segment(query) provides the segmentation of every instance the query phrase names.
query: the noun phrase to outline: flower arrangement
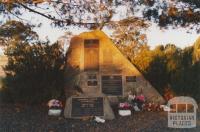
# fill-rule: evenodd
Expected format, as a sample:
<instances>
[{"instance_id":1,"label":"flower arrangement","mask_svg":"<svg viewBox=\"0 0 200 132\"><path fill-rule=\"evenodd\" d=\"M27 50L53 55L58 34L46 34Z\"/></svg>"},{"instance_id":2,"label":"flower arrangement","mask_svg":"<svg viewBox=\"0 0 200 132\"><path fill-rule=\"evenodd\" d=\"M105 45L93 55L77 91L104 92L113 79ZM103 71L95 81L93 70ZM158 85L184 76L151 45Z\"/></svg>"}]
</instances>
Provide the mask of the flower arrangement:
<instances>
[{"instance_id":1,"label":"flower arrangement","mask_svg":"<svg viewBox=\"0 0 200 132\"><path fill-rule=\"evenodd\" d=\"M125 103L119 103L118 108L121 109L131 109L132 106L130 106L132 105L127 102L123 102Z\"/></svg>"},{"instance_id":2,"label":"flower arrangement","mask_svg":"<svg viewBox=\"0 0 200 132\"><path fill-rule=\"evenodd\" d=\"M58 100L54 99L53 99L49 101L47 105L48 105L49 108L48 115L55 116L59 116L61 114L63 105L62 106L62 102Z\"/></svg>"},{"instance_id":3,"label":"flower arrangement","mask_svg":"<svg viewBox=\"0 0 200 132\"><path fill-rule=\"evenodd\" d=\"M48 107L51 109L61 109L63 106L61 101L54 99L50 100L48 103Z\"/></svg>"}]
</instances>

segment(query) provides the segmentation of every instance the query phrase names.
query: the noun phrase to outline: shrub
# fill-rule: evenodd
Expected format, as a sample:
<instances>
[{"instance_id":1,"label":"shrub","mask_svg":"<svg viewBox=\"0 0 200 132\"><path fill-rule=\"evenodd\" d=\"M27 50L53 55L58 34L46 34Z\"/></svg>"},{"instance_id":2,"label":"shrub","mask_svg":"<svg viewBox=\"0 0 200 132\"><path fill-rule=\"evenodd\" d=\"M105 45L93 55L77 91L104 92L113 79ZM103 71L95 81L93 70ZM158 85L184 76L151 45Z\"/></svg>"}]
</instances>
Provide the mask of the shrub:
<instances>
[{"instance_id":1,"label":"shrub","mask_svg":"<svg viewBox=\"0 0 200 132\"><path fill-rule=\"evenodd\" d=\"M34 103L45 101L52 98L61 98L64 94L63 85L64 78L63 80L64 75L63 68L64 60L64 56L60 46L56 43L52 45L48 45L47 43L42 43L44 44L38 43L40 44L28 45L30 44L11 45L7 48L5 53L8 58L8 64L4 68L7 75L4 80L4 89L9 93L9 97L13 102Z\"/></svg>"},{"instance_id":2,"label":"shrub","mask_svg":"<svg viewBox=\"0 0 200 132\"><path fill-rule=\"evenodd\" d=\"M63 97L64 93L63 87L64 77L63 67L64 63L64 56L63 51L59 44L57 43L51 45L47 42L41 42L38 38L37 33L32 30L32 26L16 21L9 21L4 24L0 26L0 45L5 46L5 50L4 54L7 56L8 60L7 64L4 68L5 73L6 71L6 76L3 81L3 88L1 92L4 101L16 102L31 103L36 103L40 102L45 101L52 98L58 98Z\"/></svg>"}]
</instances>

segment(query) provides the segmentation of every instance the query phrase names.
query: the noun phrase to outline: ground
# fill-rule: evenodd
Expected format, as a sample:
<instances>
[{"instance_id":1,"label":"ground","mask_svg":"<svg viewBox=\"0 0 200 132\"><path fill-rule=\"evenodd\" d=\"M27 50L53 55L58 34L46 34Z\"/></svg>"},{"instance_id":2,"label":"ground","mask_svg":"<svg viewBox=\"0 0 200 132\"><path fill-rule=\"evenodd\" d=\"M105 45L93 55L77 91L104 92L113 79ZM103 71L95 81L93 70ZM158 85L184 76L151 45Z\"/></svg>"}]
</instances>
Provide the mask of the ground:
<instances>
[{"instance_id":1,"label":"ground","mask_svg":"<svg viewBox=\"0 0 200 132\"><path fill-rule=\"evenodd\" d=\"M47 115L48 108L44 105L36 105L34 106L26 105L1 104L0 105L0 132L80 132L78 131L85 132L155 132L159 131L166 132L170 131L175 132L183 131L194 132L200 132L200 114L198 111L197 123L197 127L190 129L171 129L167 127L167 112L135 112L132 116L124 117L116 116L116 119L111 121L107 121L103 124L96 123L93 121L87 121L75 120L65 119L63 116L59 117L51 117Z\"/></svg>"}]
</instances>

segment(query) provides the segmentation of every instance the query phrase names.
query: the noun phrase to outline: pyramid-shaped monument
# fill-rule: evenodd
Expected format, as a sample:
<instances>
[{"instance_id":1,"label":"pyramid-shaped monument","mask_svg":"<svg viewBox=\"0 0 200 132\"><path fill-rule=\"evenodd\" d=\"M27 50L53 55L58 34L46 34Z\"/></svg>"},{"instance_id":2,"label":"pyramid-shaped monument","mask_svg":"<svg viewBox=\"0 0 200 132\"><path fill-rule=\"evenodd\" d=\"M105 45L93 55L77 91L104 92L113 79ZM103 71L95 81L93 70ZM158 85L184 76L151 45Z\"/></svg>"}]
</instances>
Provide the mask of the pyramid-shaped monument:
<instances>
[{"instance_id":1,"label":"pyramid-shaped monument","mask_svg":"<svg viewBox=\"0 0 200 132\"><path fill-rule=\"evenodd\" d=\"M110 102L117 102L122 97L127 97L129 91L141 92L142 91L147 101L152 102L159 103L163 103L165 102L163 98L157 91L144 77L141 73L118 49L105 33L99 30L93 30L95 31L81 33L81 34L72 38L70 44L67 54L67 63L65 64L79 71L76 75L74 83L66 84L65 88L73 87L78 86L84 94L102 94L102 93L108 97ZM68 86L72 84L74 86Z\"/></svg>"}]
</instances>

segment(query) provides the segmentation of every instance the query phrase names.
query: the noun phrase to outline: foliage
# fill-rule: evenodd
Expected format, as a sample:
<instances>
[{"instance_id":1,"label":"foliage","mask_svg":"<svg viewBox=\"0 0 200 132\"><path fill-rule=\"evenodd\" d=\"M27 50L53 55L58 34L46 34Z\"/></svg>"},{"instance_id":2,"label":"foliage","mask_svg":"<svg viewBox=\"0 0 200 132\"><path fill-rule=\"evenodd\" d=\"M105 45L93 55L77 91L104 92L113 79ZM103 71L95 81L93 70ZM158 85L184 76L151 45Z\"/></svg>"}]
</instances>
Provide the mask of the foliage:
<instances>
[{"instance_id":1,"label":"foliage","mask_svg":"<svg viewBox=\"0 0 200 132\"><path fill-rule=\"evenodd\" d=\"M65 1L59 0L53 1L49 1L45 3L45 1L41 0L26 0L22 1L18 0L8 0L6 1L1 3L1 8L2 8L1 12L5 14L17 16L18 17L24 13L24 11L20 9L22 9L22 8L38 15L46 18L52 21L52 23L56 26L62 27L70 25L80 25L85 26L90 28L94 28L97 26L101 26L101 24L108 22L112 16L111 2L98 2L94 0L90 0L90 1L86 0L80 1L75 0ZM41 5L45 5L42 8ZM49 10L49 12L45 11Z\"/></svg>"},{"instance_id":2,"label":"foliage","mask_svg":"<svg viewBox=\"0 0 200 132\"><path fill-rule=\"evenodd\" d=\"M4 30L5 31L9 31L10 28L15 25L22 25L23 29L18 31L18 33L14 34L18 28L13 28L10 32L14 33L4 37L1 33L1 37L7 39L8 37L13 40L9 40L8 44L5 49L5 54L8 58L8 64L4 68L7 76L4 80L4 84L3 88L9 96L5 96L11 101L16 102L33 103L37 103L42 101L46 101L52 98L60 98L64 94L63 89L63 81L64 81L63 77L64 71L63 73L64 56L61 48L59 44L57 43L50 45L46 42L33 41L35 40L35 38L29 39L31 34L30 35L30 27L19 22L9 22L4 25L0 27L0 31ZM17 37L22 35L21 34L25 35L22 37ZM4 29L8 26L8 30ZM31 43L31 42L35 42L36 43ZM37 36L36 34L33 36Z\"/></svg>"},{"instance_id":3,"label":"foliage","mask_svg":"<svg viewBox=\"0 0 200 132\"><path fill-rule=\"evenodd\" d=\"M27 10L40 16L47 18L52 21L53 24L57 26L62 27L73 25L85 26L89 28L95 28L104 26L105 23L111 22L111 18L117 13L117 8L119 11L123 5L127 8L127 14L131 14L133 16L139 12L142 16L141 17L147 20L150 20L156 23L161 27L167 28L167 27L172 25L174 28L183 27L187 27L191 29L195 29L198 33L200 30L199 26L200 14L200 9L199 11L200 4L200 0L138 0L128 0L124 1L120 0L83 0L79 1L75 0L66 1L62 0L58 0L45 2L44 0L1 0L0 7L0 12L6 16L12 15L19 19L22 14L26 13Z\"/></svg>"},{"instance_id":4,"label":"foliage","mask_svg":"<svg viewBox=\"0 0 200 132\"><path fill-rule=\"evenodd\" d=\"M118 22L112 22L106 25L107 26L113 30L112 36L112 40L116 45L122 52L125 55L130 59L134 59L132 57L136 55L140 50L141 47L147 44L147 39L145 34L143 33L145 30L149 25L149 23L137 18L128 18L130 19L125 19Z\"/></svg>"},{"instance_id":5,"label":"foliage","mask_svg":"<svg viewBox=\"0 0 200 132\"><path fill-rule=\"evenodd\" d=\"M140 53L139 51L136 55L132 56L132 62L143 74L159 92L163 95L165 94L165 88L169 88L174 91L176 95L180 95L191 96L195 98L196 100L200 101L200 96L199 98L200 90L200 61L193 57L197 50L198 46L195 45L199 45L199 41L198 41L193 45L195 46L187 47L184 49L177 48L175 45L171 44L167 44L166 46L162 46L162 45L156 47L155 49L151 50L147 47L143 46L140 49Z\"/></svg>"},{"instance_id":6,"label":"foliage","mask_svg":"<svg viewBox=\"0 0 200 132\"><path fill-rule=\"evenodd\" d=\"M0 45L5 46L7 46L11 43L16 43L14 42L20 41L22 43L33 43L38 41L38 34L37 36L36 32L32 31L32 30L30 25L25 25L21 22L16 21L12 20L13 21L9 21L2 25L0 29Z\"/></svg>"},{"instance_id":7,"label":"foliage","mask_svg":"<svg viewBox=\"0 0 200 132\"><path fill-rule=\"evenodd\" d=\"M131 27L129 32L126 26L125 28L126 20L124 24L123 21L117 26L115 30L113 39L119 49L143 74L147 80L149 80L154 87L163 95L165 94L165 89L170 89L175 92L176 95L184 95L191 96L200 101L199 95L200 93L200 79L199 75L200 63L200 53L199 48L200 43L199 39L195 42L193 46L187 47L185 49L181 49L177 47L173 44L168 44L164 46L162 45L157 46L156 48L151 50L146 43L146 39L141 32L141 30L136 30L142 27L143 21L139 20L132 24L136 27L132 29L132 25L127 27ZM148 27L148 23L146 26Z\"/></svg>"},{"instance_id":8,"label":"foliage","mask_svg":"<svg viewBox=\"0 0 200 132\"><path fill-rule=\"evenodd\" d=\"M167 28L169 26L173 26L174 28L183 27L188 27L190 31L190 29L196 29L197 33L198 32L200 31L199 24L200 16L200 12L199 8L200 2L199 0L174 0L170 1L166 0L161 1L159 0L144 0L149 2L143 2L146 3L146 7L143 13L144 15L143 17L147 19L148 20L152 20L157 23L161 27Z\"/></svg>"},{"instance_id":9,"label":"foliage","mask_svg":"<svg viewBox=\"0 0 200 132\"><path fill-rule=\"evenodd\" d=\"M162 94L165 95L165 89L168 88L172 89L177 95L186 95L194 97L200 101L198 94L200 94L200 86L199 84L200 80L198 75L200 67L199 68L200 53L199 48L200 43L199 38L194 44L194 46L188 47L181 49L177 47L173 44L168 44L164 46L162 45L157 46L156 48L152 50L148 47L145 34L143 34L141 28L144 29L148 27L148 23L136 18L128 19L123 20L114 23L110 23L112 28L115 28L113 33L112 38L116 45L123 54L142 72L146 79L150 81L153 86ZM131 25L129 25L129 20L133 21Z\"/></svg>"}]
</instances>

